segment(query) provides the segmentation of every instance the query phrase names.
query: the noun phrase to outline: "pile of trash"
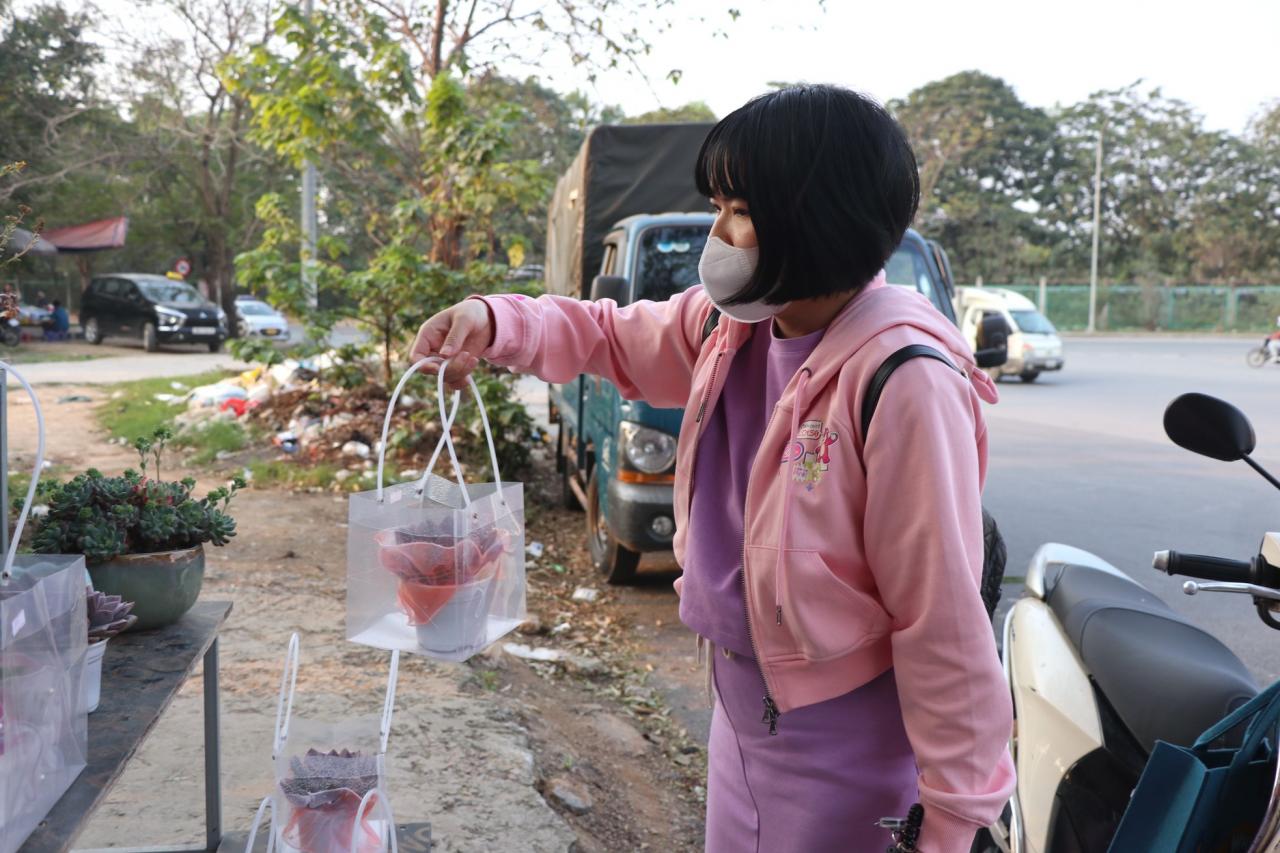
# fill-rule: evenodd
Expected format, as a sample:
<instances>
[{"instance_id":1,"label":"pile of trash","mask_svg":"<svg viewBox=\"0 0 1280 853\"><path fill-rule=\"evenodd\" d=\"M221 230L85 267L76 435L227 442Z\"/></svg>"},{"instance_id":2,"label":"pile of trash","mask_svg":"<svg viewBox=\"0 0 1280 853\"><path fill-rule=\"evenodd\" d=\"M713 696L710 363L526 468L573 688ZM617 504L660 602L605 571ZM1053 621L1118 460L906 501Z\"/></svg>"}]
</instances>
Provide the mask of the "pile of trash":
<instances>
[{"instance_id":1,"label":"pile of trash","mask_svg":"<svg viewBox=\"0 0 1280 853\"><path fill-rule=\"evenodd\" d=\"M371 468L375 462L389 395L384 385L373 380L342 385L331 380L328 369L337 363L331 352L310 360L289 359L271 367L260 366L213 384L194 388L181 397L166 395L166 402L185 402L188 408L175 419L180 429L197 431L216 421L238 421L269 440L281 453L310 463L327 462L350 468ZM425 464L441 433L434 405L403 394L392 422L390 443L401 466Z\"/></svg>"}]
</instances>

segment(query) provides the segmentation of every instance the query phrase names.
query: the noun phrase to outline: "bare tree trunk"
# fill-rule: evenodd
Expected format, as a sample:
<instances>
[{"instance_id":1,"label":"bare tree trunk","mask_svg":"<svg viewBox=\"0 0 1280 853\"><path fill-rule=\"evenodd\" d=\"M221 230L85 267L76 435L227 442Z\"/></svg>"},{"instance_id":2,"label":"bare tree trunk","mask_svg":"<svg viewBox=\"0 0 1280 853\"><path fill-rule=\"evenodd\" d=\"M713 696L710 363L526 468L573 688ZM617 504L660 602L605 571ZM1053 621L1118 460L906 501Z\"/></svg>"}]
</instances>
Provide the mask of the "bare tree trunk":
<instances>
[{"instance_id":1,"label":"bare tree trunk","mask_svg":"<svg viewBox=\"0 0 1280 853\"><path fill-rule=\"evenodd\" d=\"M430 64L432 78L438 75L442 69L444 56L442 52L444 32L449 0L437 0L432 34Z\"/></svg>"}]
</instances>

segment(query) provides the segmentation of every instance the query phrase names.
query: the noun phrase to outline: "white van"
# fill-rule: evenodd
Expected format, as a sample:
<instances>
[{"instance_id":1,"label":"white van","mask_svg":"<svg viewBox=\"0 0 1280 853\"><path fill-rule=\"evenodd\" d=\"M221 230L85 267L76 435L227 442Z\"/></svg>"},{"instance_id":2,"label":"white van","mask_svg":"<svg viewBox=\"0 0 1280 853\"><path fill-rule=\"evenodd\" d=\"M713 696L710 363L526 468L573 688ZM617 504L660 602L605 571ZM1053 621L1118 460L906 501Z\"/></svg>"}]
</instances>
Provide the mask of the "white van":
<instances>
[{"instance_id":1,"label":"white van","mask_svg":"<svg viewBox=\"0 0 1280 853\"><path fill-rule=\"evenodd\" d=\"M1002 367L993 369L993 378L1016 374L1024 382L1034 382L1042 372L1061 370L1064 364L1063 345L1055 327L1038 310L1035 304L1023 296L1013 291L997 288L957 287L954 305L962 334L975 347L977 330L984 315L997 312L1008 323L1011 333L1008 340L1008 361Z\"/></svg>"}]
</instances>

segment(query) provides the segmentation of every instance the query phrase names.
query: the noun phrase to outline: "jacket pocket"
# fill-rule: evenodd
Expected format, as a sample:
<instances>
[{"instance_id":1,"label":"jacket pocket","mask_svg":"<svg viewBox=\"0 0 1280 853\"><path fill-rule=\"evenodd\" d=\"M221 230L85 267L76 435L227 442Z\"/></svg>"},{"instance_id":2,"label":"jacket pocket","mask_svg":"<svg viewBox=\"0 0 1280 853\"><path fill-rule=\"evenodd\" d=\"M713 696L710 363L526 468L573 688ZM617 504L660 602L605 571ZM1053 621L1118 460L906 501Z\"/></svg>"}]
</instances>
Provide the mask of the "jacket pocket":
<instances>
[{"instance_id":1,"label":"jacket pocket","mask_svg":"<svg viewBox=\"0 0 1280 853\"><path fill-rule=\"evenodd\" d=\"M890 617L873 597L855 589L832 572L822 555L814 550L789 550L785 552L782 570L787 573L783 609L784 624L789 625L800 652L809 660L820 661L843 656L880 638L889 632L891 625Z\"/></svg>"}]
</instances>

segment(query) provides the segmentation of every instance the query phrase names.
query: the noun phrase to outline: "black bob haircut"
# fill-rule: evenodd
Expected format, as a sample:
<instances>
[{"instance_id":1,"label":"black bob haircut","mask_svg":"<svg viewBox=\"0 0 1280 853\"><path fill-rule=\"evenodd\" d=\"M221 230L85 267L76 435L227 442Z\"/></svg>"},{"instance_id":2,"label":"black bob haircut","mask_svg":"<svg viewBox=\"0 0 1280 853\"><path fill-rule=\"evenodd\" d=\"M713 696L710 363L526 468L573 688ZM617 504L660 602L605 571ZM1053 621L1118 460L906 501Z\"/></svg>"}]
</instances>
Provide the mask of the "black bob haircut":
<instances>
[{"instance_id":1,"label":"black bob haircut","mask_svg":"<svg viewBox=\"0 0 1280 853\"><path fill-rule=\"evenodd\" d=\"M759 96L721 120L709 133L700 150L694 173L699 192L708 197L738 198L746 201L758 241L758 265L752 278L730 303L762 301L773 304L859 290L884 267L914 218L919 202L919 179L916 160L904 130L884 108L867 96L832 85L797 85Z\"/></svg>"}]
</instances>

